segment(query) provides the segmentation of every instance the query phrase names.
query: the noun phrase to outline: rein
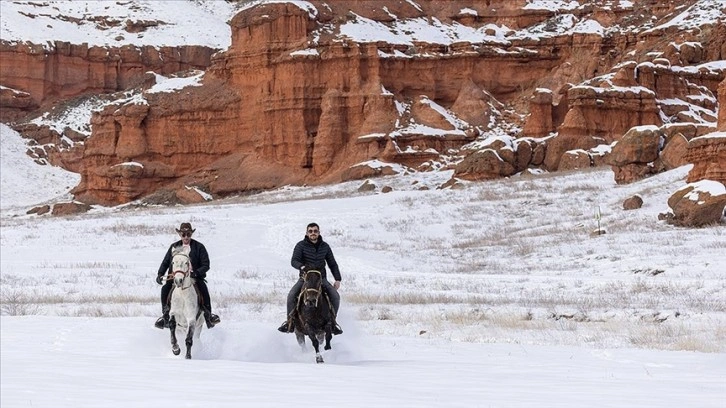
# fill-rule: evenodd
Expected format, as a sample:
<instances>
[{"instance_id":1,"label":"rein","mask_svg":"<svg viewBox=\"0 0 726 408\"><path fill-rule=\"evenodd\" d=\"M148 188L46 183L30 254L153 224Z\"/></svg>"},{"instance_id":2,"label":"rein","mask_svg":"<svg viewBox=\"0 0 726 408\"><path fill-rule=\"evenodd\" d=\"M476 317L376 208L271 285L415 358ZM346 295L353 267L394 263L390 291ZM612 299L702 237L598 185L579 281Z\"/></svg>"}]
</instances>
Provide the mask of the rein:
<instances>
[{"instance_id":1,"label":"rein","mask_svg":"<svg viewBox=\"0 0 726 408\"><path fill-rule=\"evenodd\" d=\"M315 300L315 306L317 307L318 300L320 296L322 284L322 275L320 271L314 270L310 270L305 273L302 280L307 281L307 275L310 273L314 273L320 276L320 281L316 288L306 288L302 291L301 295L304 299L310 296L314 296Z\"/></svg>"}]
</instances>

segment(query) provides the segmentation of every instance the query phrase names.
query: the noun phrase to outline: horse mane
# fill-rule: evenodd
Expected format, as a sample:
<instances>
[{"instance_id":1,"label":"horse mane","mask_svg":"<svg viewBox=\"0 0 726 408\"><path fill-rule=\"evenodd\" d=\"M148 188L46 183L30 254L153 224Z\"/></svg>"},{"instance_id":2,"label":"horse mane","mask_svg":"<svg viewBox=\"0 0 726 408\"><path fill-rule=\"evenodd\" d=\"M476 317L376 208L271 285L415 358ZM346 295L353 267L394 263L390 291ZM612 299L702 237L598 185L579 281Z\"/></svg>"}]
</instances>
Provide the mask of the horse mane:
<instances>
[{"instance_id":1,"label":"horse mane","mask_svg":"<svg viewBox=\"0 0 726 408\"><path fill-rule=\"evenodd\" d=\"M304 292L308 285L307 275L304 279L304 281L296 307L297 311L298 311L297 316L300 321L308 323L310 327L317 331L322 331L327 324L332 322L331 304L326 292L322 284L322 275L317 270L317 279L313 278L311 279L319 281L319 290L321 291L318 306L314 308L309 307L304 304Z\"/></svg>"}]
</instances>

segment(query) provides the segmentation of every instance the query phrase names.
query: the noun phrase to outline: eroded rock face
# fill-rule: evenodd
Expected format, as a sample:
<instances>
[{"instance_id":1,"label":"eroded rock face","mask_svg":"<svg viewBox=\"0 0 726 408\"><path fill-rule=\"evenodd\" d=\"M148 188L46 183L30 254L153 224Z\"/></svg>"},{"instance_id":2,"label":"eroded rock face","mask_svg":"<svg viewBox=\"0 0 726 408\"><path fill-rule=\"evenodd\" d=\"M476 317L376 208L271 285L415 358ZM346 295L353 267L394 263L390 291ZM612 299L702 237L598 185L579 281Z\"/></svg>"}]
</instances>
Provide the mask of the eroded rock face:
<instances>
[{"instance_id":1,"label":"eroded rock face","mask_svg":"<svg viewBox=\"0 0 726 408\"><path fill-rule=\"evenodd\" d=\"M643 89L639 91L582 86L571 87L568 93L568 101L570 108L559 130L559 137L586 136L595 136L603 138L608 144L617 140L634 126L645 125L662 125L656 104L656 96L654 92Z\"/></svg>"},{"instance_id":2,"label":"eroded rock face","mask_svg":"<svg viewBox=\"0 0 726 408\"><path fill-rule=\"evenodd\" d=\"M505 176L513 175L516 171L514 166L509 162L505 160L493 149L486 149L469 154L463 161L456 166L455 172L455 176L461 179L474 181L499 178Z\"/></svg>"},{"instance_id":3,"label":"eroded rock face","mask_svg":"<svg viewBox=\"0 0 726 408\"><path fill-rule=\"evenodd\" d=\"M666 170L670 170L687 164L686 155L688 144L688 140L683 134L679 133L670 138L660 154L660 159L665 171Z\"/></svg>"},{"instance_id":4,"label":"eroded rock face","mask_svg":"<svg viewBox=\"0 0 726 408\"><path fill-rule=\"evenodd\" d=\"M0 87L0 121L5 122L11 122L27 113L36 109L40 106L31 96L28 92L20 91L10 88Z\"/></svg>"},{"instance_id":5,"label":"eroded rock face","mask_svg":"<svg viewBox=\"0 0 726 408\"><path fill-rule=\"evenodd\" d=\"M663 135L659 127L651 126L642 126L631 128L613 148L611 153L607 159L607 161L612 167L615 174L615 181L620 184L629 183L639 180L647 175L655 172L651 164L658 158L661 142Z\"/></svg>"},{"instance_id":6,"label":"eroded rock face","mask_svg":"<svg viewBox=\"0 0 726 408\"><path fill-rule=\"evenodd\" d=\"M553 93L548 89L537 88L529 102L529 116L526 122L523 131L523 135L531 137L543 137L555 131L555 125L553 122Z\"/></svg>"},{"instance_id":7,"label":"eroded rock face","mask_svg":"<svg viewBox=\"0 0 726 408\"><path fill-rule=\"evenodd\" d=\"M711 180L720 182L726 186L726 132L716 132L711 134L693 139L689 142L685 160L695 165L689 173L686 181L690 183L702 180Z\"/></svg>"},{"instance_id":8,"label":"eroded rock face","mask_svg":"<svg viewBox=\"0 0 726 408\"><path fill-rule=\"evenodd\" d=\"M703 180L711 180L720 182L726 186L726 118L723 114L726 109L722 108L726 105L726 79L720 83L719 90L719 104L722 107L719 112L719 119L717 127L718 131L694 138L689 141L684 160L695 165L688 175L687 182L691 183Z\"/></svg>"},{"instance_id":9,"label":"eroded rock face","mask_svg":"<svg viewBox=\"0 0 726 408\"><path fill-rule=\"evenodd\" d=\"M724 77L723 73L695 70L681 72L671 69L671 61L661 58L640 63L633 61L620 65L612 77L604 76L567 89L567 113L548 152L547 166L548 170L556 170L561 155L572 149L589 149L590 137L599 137L610 143L619 140L631 127L646 125L662 126L662 116L675 118L680 122L689 123L712 122L717 120L710 114L716 107L712 98L704 97L695 103L705 109L699 110L699 117L695 117L689 104L675 102L679 100L685 101L704 88L715 91ZM699 53L691 54L692 47L671 45L674 61L678 63L700 58ZM525 130L536 134L537 125L547 127L547 119L537 119L538 115L532 115ZM533 103L532 109L535 114L546 109L541 104ZM567 139L558 143L557 138Z\"/></svg>"},{"instance_id":10,"label":"eroded rock face","mask_svg":"<svg viewBox=\"0 0 726 408\"><path fill-rule=\"evenodd\" d=\"M141 80L146 72L153 71L163 75L190 69L205 69L209 66L212 54L218 50L207 47L198 46L157 48L149 46L140 47L130 46L115 48L74 44L57 40L50 47L27 43L13 44L0 40L0 82L3 86L28 93L33 104L38 106L88 93L105 93L119 91L135 85ZM14 110L19 108L0 97L0 109L5 110Z\"/></svg>"},{"instance_id":11,"label":"eroded rock face","mask_svg":"<svg viewBox=\"0 0 726 408\"><path fill-rule=\"evenodd\" d=\"M323 25L337 26L361 16L385 23L397 18L428 17L481 29L493 37L501 34L486 23L506 24L510 28L528 27L556 16L554 11L524 9L525 1L422 1L419 8L408 2L392 2L384 12L375 2L341 1L325 3L314 0L317 16L292 3L269 3L246 9L231 19L232 46L214 57L209 49L100 49L56 43L52 59L67 68L63 74L50 75L39 65L43 49L26 51L20 46L0 48L0 57L18 53L11 67L30 66L32 73L20 76L16 70L0 70L0 82L26 89L39 104L85 92L110 92L133 86L149 89L148 69L165 75L192 68L207 69L200 86L169 93L142 93L144 103L119 102L92 116L93 134L67 161L55 156L56 163L70 163L83 176L75 197L90 203L116 204L154 195L156 202L191 202L199 199L187 189L194 186L214 197L283 185L329 183L377 173L359 163L378 159L421 169L450 151L454 154L499 121L512 125L507 137L558 135L545 141L521 138L507 146L491 146L473 153L457 166L456 176L473 179L507 176L538 165L556 171L566 153L564 169L603 162L587 150L621 139L632 126L661 125L661 112L695 121L675 103L665 108L660 100L689 96L712 109L714 101L697 96L712 91L724 75L703 70L669 70L669 64L711 61L726 56L718 36L720 25L703 34L703 47L689 45L695 34L683 33L662 58L647 57L647 51L663 42L664 32L640 37L624 34L559 34L538 39L512 38L504 42L473 44L467 41L446 45L413 41L409 44L357 43L315 31ZM572 10L607 25L626 21L633 24L672 12L680 2L638 2L633 9L592 6ZM653 168L633 147L621 164L621 180L632 180ZM525 122L515 109L525 110L529 102L530 116ZM668 164L677 163L678 156L675 144ZM461 13L462 7L473 7L477 13ZM154 22L138 22L136 30Z\"/></svg>"},{"instance_id":12,"label":"eroded rock face","mask_svg":"<svg viewBox=\"0 0 726 408\"><path fill-rule=\"evenodd\" d=\"M237 112L240 96L220 82L209 81L206 86L186 88L184 93L154 93L145 95L149 104L129 103L121 106L111 105L92 115L93 136L86 143L82 160L81 183L73 190L77 198L86 202L106 205L128 202L156 191L160 186L168 184L213 163L239 147L238 134L234 131L237 120Z\"/></svg>"}]
</instances>

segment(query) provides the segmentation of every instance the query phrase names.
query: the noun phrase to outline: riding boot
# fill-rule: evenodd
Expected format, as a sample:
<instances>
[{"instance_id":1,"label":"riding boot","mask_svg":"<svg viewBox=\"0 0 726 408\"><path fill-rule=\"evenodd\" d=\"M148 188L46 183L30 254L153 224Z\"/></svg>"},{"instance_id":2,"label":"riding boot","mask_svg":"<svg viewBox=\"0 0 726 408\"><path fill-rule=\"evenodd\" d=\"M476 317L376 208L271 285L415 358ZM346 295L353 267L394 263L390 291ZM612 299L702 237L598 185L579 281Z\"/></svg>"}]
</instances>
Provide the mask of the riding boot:
<instances>
[{"instance_id":1,"label":"riding boot","mask_svg":"<svg viewBox=\"0 0 726 408\"><path fill-rule=\"evenodd\" d=\"M212 328L221 321L218 315L212 314L206 306L204 306L203 308L202 306L203 313L208 330Z\"/></svg>"},{"instance_id":2,"label":"riding boot","mask_svg":"<svg viewBox=\"0 0 726 408\"><path fill-rule=\"evenodd\" d=\"M339 335L343 333L343 331L339 325L337 323L336 318L334 315L332 318L332 334L337 335Z\"/></svg>"},{"instance_id":3,"label":"riding boot","mask_svg":"<svg viewBox=\"0 0 726 408\"><path fill-rule=\"evenodd\" d=\"M169 327L169 310L170 310L169 306L164 306L163 310L163 314L155 323L155 327L160 329L164 329Z\"/></svg>"},{"instance_id":4,"label":"riding boot","mask_svg":"<svg viewBox=\"0 0 726 408\"><path fill-rule=\"evenodd\" d=\"M278 331L285 333L290 333L294 332L295 327L294 320L292 315L290 315L286 321L278 328Z\"/></svg>"}]
</instances>

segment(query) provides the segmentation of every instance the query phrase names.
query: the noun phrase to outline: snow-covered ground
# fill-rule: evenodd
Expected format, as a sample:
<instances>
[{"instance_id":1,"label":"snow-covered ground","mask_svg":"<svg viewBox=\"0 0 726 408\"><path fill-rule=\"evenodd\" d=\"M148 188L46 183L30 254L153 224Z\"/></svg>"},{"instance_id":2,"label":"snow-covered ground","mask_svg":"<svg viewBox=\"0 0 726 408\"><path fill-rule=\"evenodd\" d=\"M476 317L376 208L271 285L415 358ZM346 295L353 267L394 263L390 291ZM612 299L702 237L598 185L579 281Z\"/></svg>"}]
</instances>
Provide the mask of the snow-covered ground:
<instances>
[{"instance_id":1,"label":"snow-covered ground","mask_svg":"<svg viewBox=\"0 0 726 408\"><path fill-rule=\"evenodd\" d=\"M722 407L726 394L726 287L726 228L678 229L656 220L671 192L684 185L688 166L626 186L616 186L608 169L466 184L461 190L436 190L451 174L436 172L372 180L379 188L373 193L357 193L358 182L314 188L286 188L262 194L186 207L95 208L87 214L65 217L24 215L24 210L44 199L52 201L74 176L37 165L19 149L18 134L3 126L1 200L3 204L0 234L0 292L2 296L0 402L3 407L70 407L285 406L315 398L318 406L489 407L593 406ZM300 351L293 337L275 331L284 316L284 297L297 276L290 264L292 249L310 221L319 223L325 240L331 244L343 274L341 320L345 334L335 337L324 366L315 365L313 353ZM171 355L168 334L152 326L160 310L155 273L179 223L190 221L210 253L212 270L207 274L215 310L224 321L212 330L203 330L190 362ZM636 193L646 202L640 210L622 211L622 200ZM592 236L599 211L606 235ZM379 193L384 184L395 188L390 194ZM5 168L13 162L21 171Z\"/></svg>"},{"instance_id":2,"label":"snow-covered ground","mask_svg":"<svg viewBox=\"0 0 726 408\"><path fill-rule=\"evenodd\" d=\"M0 407L277 407L301 404L325 407L683 407L724 408L726 393L726 228L678 229L657 220L671 193L684 186L687 166L626 186L616 186L609 168L464 184L461 190L437 190L452 172L417 173L374 180L376 192L357 193L361 181L313 188L285 188L261 194L184 207L135 207L95 208L86 214L64 217L25 215L34 205L69 200L68 191L80 181L78 175L31 161L17 132L0 125ZM235 11L224 1L4 1L0 1L1 39L41 43L58 40L95 45L157 45L198 44L226 49L231 39L226 21ZM283 319L285 295L297 276L290 264L292 249L310 221L319 223L325 240L331 244L343 274L340 322L346 333L336 337L323 365L315 365L312 351L301 352L293 337L275 331ZM202 333L190 362L172 355L167 332L152 327L160 311L155 274L180 222L191 222L210 253L212 270L207 274L214 308L224 322ZM458 25L406 20L388 28L362 18L347 22L340 34L361 41L400 32L394 41L438 40L446 43L468 38L489 42L504 41L505 27L488 27L492 38ZM721 0L704 0L674 16L674 23L722 19ZM140 33L123 31L126 19L165 22ZM637 193L644 199L644 208L624 212L621 202ZM597 29L595 25L560 15L570 24L559 31ZM529 8L565 7L573 1L528 1ZM533 29L515 32L513 37L547 35ZM89 129L87 123L64 123L74 129ZM631 2L620 0L614 7L632 7ZM593 237L598 225L608 233Z\"/></svg>"},{"instance_id":3,"label":"snow-covered ground","mask_svg":"<svg viewBox=\"0 0 726 408\"><path fill-rule=\"evenodd\" d=\"M28 41L35 44L51 46L54 41L64 41L74 44L87 44L91 46L121 46L129 44L140 46L162 46L199 45L225 49L231 44L230 28L225 22L235 14L234 3L223 1L188 1L166 0L113 1L107 0L85 1L50 1L0 1L0 34L4 41ZM146 30L134 33L126 30L127 22L143 22L147 24Z\"/></svg>"},{"instance_id":4,"label":"snow-covered ground","mask_svg":"<svg viewBox=\"0 0 726 408\"><path fill-rule=\"evenodd\" d=\"M26 152L28 148L27 141L21 138L18 134L5 124L0 124L0 209L4 210L16 206L23 208L27 205L41 202L63 196L70 199L69 190L77 185L80 180L80 175L66 171L60 168L48 165L40 165L30 159Z\"/></svg>"},{"instance_id":5,"label":"snow-covered ground","mask_svg":"<svg viewBox=\"0 0 726 408\"><path fill-rule=\"evenodd\" d=\"M0 402L3 407L131 407L148 408L181 407L286 407L290 406L345 407L465 408L480 407L678 407L723 408L725 355L628 349L600 350L577 347L455 343L440 340L347 333L337 337L324 365L315 365L311 354L300 353L292 335L282 335L269 326L253 321L227 321L203 335L196 361L170 356L167 334L150 327L148 318L112 318L2 317L2 390Z\"/></svg>"}]
</instances>

